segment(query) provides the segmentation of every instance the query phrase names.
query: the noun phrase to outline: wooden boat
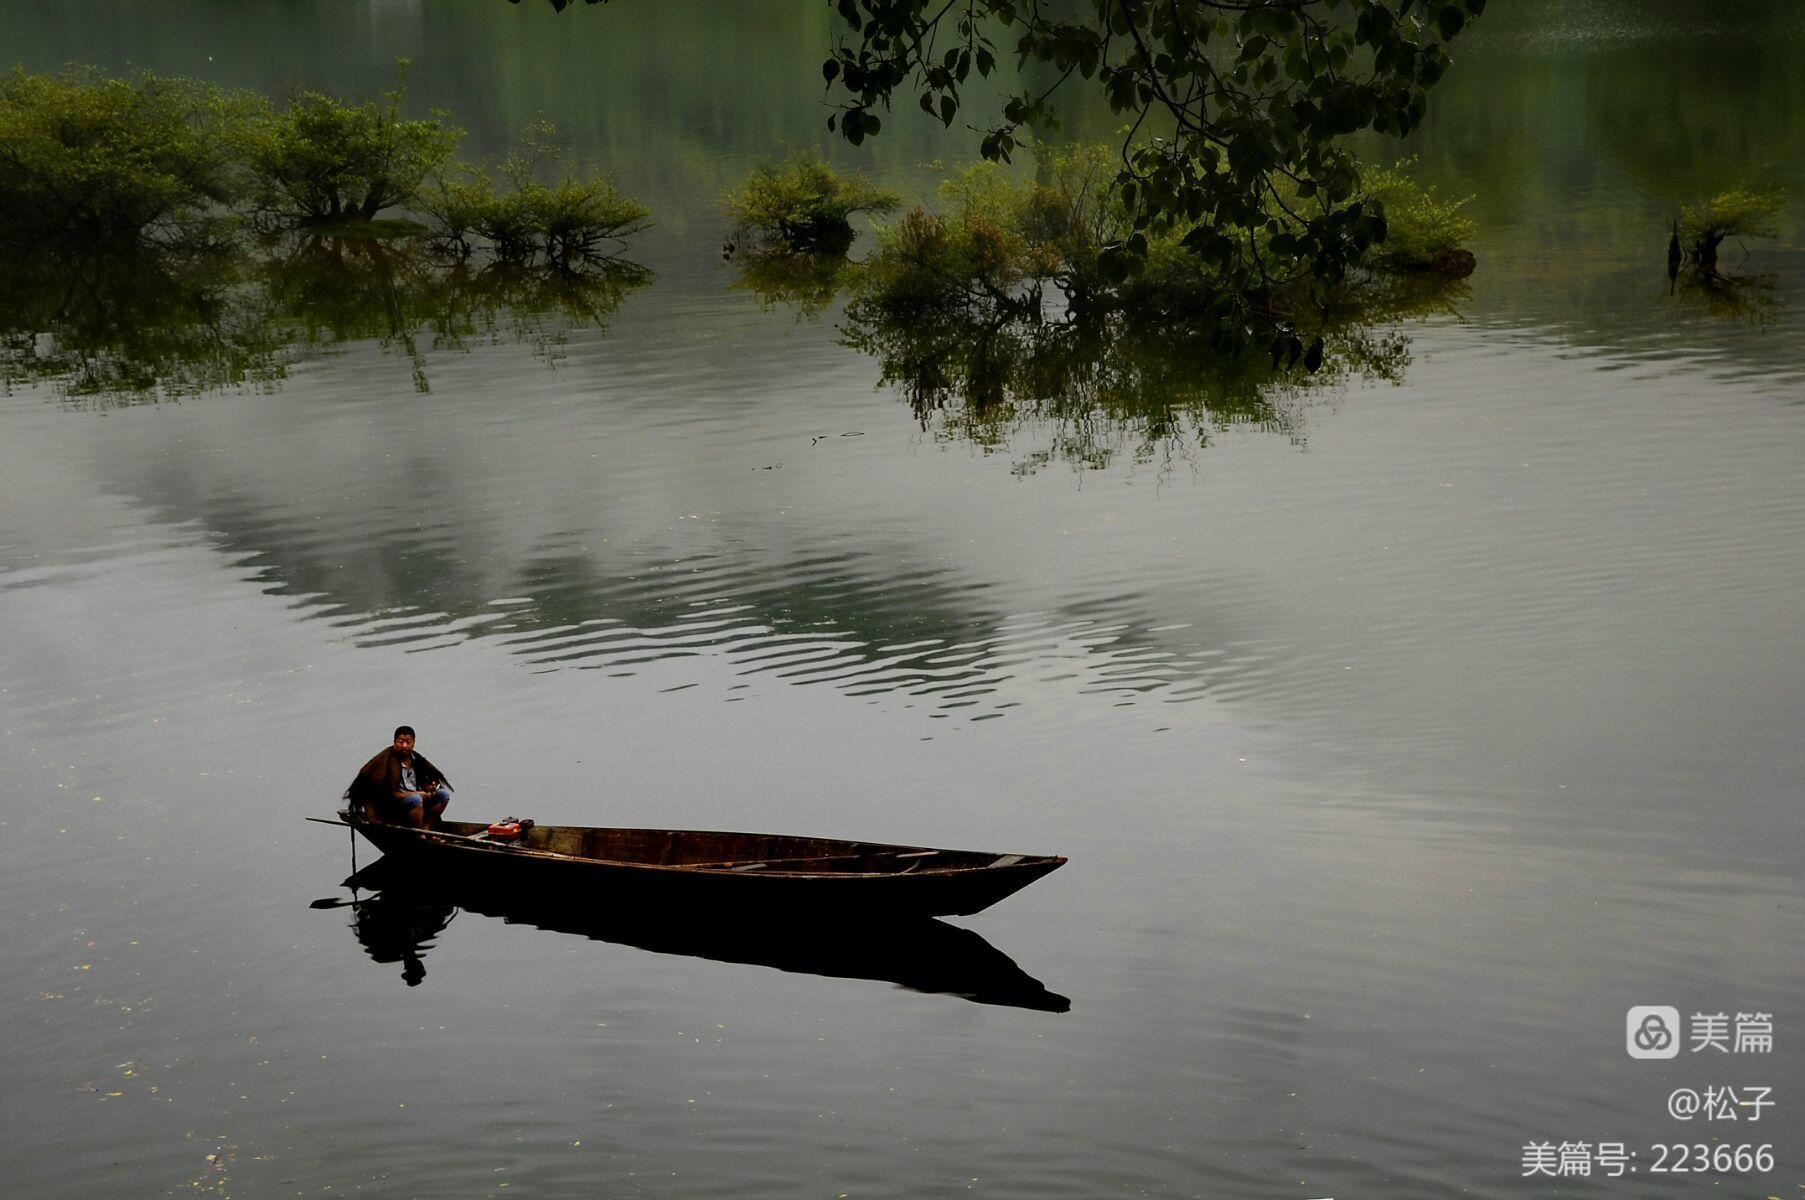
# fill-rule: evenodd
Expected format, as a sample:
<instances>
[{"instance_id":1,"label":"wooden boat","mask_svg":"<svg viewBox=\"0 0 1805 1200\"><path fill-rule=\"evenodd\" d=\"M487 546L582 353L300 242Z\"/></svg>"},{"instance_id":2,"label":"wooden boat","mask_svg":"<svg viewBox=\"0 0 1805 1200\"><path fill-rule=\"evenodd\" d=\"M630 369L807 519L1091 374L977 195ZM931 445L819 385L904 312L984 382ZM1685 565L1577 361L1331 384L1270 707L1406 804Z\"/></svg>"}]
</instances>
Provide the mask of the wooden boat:
<instances>
[{"instance_id":1,"label":"wooden boat","mask_svg":"<svg viewBox=\"0 0 1805 1200\"><path fill-rule=\"evenodd\" d=\"M605 892L632 890L636 896L666 904L692 904L730 911L779 908L814 917L863 920L878 917L969 915L980 911L1065 864L1064 857L958 850L755 833L537 825L517 843L491 839L484 823L441 821L432 831L376 822L343 812L340 819L382 851L418 867L484 881L505 881L585 903L602 901Z\"/></svg>"}]
</instances>

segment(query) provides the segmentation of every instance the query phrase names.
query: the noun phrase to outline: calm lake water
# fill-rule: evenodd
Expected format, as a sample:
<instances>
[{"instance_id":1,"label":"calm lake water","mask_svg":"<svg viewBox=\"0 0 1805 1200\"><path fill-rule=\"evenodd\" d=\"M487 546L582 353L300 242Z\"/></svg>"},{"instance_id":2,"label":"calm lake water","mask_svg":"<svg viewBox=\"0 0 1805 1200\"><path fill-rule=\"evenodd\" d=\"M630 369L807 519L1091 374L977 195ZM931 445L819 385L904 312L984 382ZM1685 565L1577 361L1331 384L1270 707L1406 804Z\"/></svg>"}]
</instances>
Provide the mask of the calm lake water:
<instances>
[{"instance_id":1,"label":"calm lake water","mask_svg":"<svg viewBox=\"0 0 1805 1200\"><path fill-rule=\"evenodd\" d=\"M628 278L571 302L402 289L357 258L226 288L198 325L156 279L84 280L53 297L9 283L0 421L0 1189L8 1195L1428 1197L1549 1195L1797 1197L1803 1185L1805 604L1805 245L1795 204L1779 238L1724 252L1748 283L1729 299L1667 289L1666 222L1679 203L1738 183L1805 191L1805 19L1792 4L1500 3L1476 27L1406 154L1444 194L1473 195L1478 273L1431 313L1369 332L1387 366L1241 405L967 404L957 386L918 410L883 359L848 345L840 310L761 302L720 259L717 196L762 155L812 144L915 197L972 142L901 114L862 152L829 140L817 81L831 10L788 3L625 5L563 14L491 0L115 4L0 5L0 65L143 67L275 92L294 84L373 92L398 54L414 60L414 103L449 108L483 154L541 115L657 213ZM578 823L766 830L1070 855L1069 866L995 909L873 960L779 932L763 947L657 937L638 913L486 912L392 891L352 909L344 831L310 825L401 720L459 786L455 814ZM1623 1044L1629 1006L1772 1015L1774 1051L1632 1061ZM1619 1179L1523 1177L1525 1143L1623 1142L1639 1172ZM1778 1165L1762 1176L1650 1174L1659 1143L1771 1144ZM1674 1088L1773 1089L1760 1123L1670 1119ZM72 306L108 334L59 360Z\"/></svg>"}]
</instances>

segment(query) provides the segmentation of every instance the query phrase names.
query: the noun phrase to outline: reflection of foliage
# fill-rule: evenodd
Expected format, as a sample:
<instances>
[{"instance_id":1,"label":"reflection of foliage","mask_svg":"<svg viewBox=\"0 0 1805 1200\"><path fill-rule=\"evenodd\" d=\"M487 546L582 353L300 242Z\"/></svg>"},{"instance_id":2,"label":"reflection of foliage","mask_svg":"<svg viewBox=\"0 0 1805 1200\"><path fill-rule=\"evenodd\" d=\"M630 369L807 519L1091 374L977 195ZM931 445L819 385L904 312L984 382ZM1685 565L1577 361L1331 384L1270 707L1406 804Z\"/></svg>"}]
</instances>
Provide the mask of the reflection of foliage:
<instances>
[{"instance_id":1,"label":"reflection of foliage","mask_svg":"<svg viewBox=\"0 0 1805 1200\"><path fill-rule=\"evenodd\" d=\"M234 386L274 383L292 360L287 338L248 297L246 262L223 254L145 253L124 256L16 254L0 277L0 379L9 385L51 382L66 396L148 400Z\"/></svg>"},{"instance_id":2,"label":"reflection of foliage","mask_svg":"<svg viewBox=\"0 0 1805 1200\"><path fill-rule=\"evenodd\" d=\"M58 75L29 75L18 69L0 79L0 240L21 243L146 240L192 243L204 235L213 211L241 197L246 180L230 149L250 99L193 81L161 79L147 73L128 80L109 80L90 70L71 70Z\"/></svg>"},{"instance_id":3,"label":"reflection of foliage","mask_svg":"<svg viewBox=\"0 0 1805 1200\"><path fill-rule=\"evenodd\" d=\"M798 152L783 162L760 162L738 187L724 194L721 201L732 219L731 237L751 240L764 247L780 244L798 250L816 249L843 253L854 237L849 217L859 212L888 213L901 204L899 195L872 184L864 175L842 176L815 152Z\"/></svg>"},{"instance_id":4,"label":"reflection of foliage","mask_svg":"<svg viewBox=\"0 0 1805 1200\"><path fill-rule=\"evenodd\" d=\"M494 340L533 344L544 352L569 329L604 329L629 294L652 283L652 271L626 259L597 259L578 269L500 261L478 268L464 262L432 276L431 303L423 306L422 315L443 344L461 344L464 338L479 334Z\"/></svg>"},{"instance_id":5,"label":"reflection of foliage","mask_svg":"<svg viewBox=\"0 0 1805 1200\"><path fill-rule=\"evenodd\" d=\"M354 105L318 91L298 91L282 113L265 112L235 133L259 185L258 207L287 221L322 223L372 219L381 210L412 201L427 175L443 167L463 134L436 113L424 119L403 120L400 111L405 91L407 60L397 60L395 85L380 104L374 101Z\"/></svg>"},{"instance_id":6,"label":"reflection of foliage","mask_svg":"<svg viewBox=\"0 0 1805 1200\"><path fill-rule=\"evenodd\" d=\"M67 396L128 403L248 385L276 386L293 363L343 344L368 340L408 355L416 389L429 390L420 338L432 348L463 348L472 337L523 343L549 355L567 329L604 326L629 293L651 281L646 268L615 260L574 271L552 266L442 264L407 246L362 239L306 237L280 240L264 256L246 253L18 256L0 280L0 378L6 385L49 384Z\"/></svg>"},{"instance_id":7,"label":"reflection of foliage","mask_svg":"<svg viewBox=\"0 0 1805 1200\"><path fill-rule=\"evenodd\" d=\"M880 359L882 382L901 390L923 425L942 439L968 441L989 452L1012 447L1020 436L1038 430L1046 445L1017 459L1016 471L1027 474L1052 461L1101 468L1126 448L1135 462L1150 462L1163 451L1182 454L1228 425L1251 424L1299 437L1299 414L1312 391L1359 377L1397 381L1409 363L1408 338L1381 324L1448 309L1464 292L1461 286L1427 281L1372 281L1341 289L1322 330L1326 350L1316 373L1249 354L1224 354L1205 324L1164 319L1149 322L1128 311L1098 312L1052 321L951 309L920 309L904 317L862 298L848 307L845 343Z\"/></svg>"},{"instance_id":8,"label":"reflection of foliage","mask_svg":"<svg viewBox=\"0 0 1805 1200\"><path fill-rule=\"evenodd\" d=\"M419 198L419 207L433 219L439 239L462 255L471 253L473 238L484 241L497 259L522 263L541 255L548 261L564 264L602 260L602 244L624 238L649 227L649 209L621 193L604 174L577 172L554 143L555 129L543 121L529 128L518 147L492 169L460 164L454 173L442 173ZM541 182L540 175L555 173L553 183Z\"/></svg>"},{"instance_id":9,"label":"reflection of foliage","mask_svg":"<svg viewBox=\"0 0 1805 1200\"><path fill-rule=\"evenodd\" d=\"M780 305L793 308L799 320L813 320L831 305L857 268L840 255L822 252L793 251L782 246L739 253L735 258L737 277L731 287L755 294L767 310Z\"/></svg>"},{"instance_id":10,"label":"reflection of foliage","mask_svg":"<svg viewBox=\"0 0 1805 1200\"><path fill-rule=\"evenodd\" d=\"M848 345L879 358L882 383L899 389L924 427L941 440L969 442L988 453L1012 449L1021 436L1046 443L1017 458L1015 470L1027 474L1055 460L1098 469L1126 448L1137 463L1151 460L1162 446L1207 440L1208 430L1237 422L1289 428L1293 420L1259 360L1244 355L1225 365L1200 339L1172 338L1168 329L1156 335L1114 317L1068 323L972 322L963 314L925 315L911 322L885 322L854 304L844 333Z\"/></svg>"},{"instance_id":11,"label":"reflection of foliage","mask_svg":"<svg viewBox=\"0 0 1805 1200\"><path fill-rule=\"evenodd\" d=\"M1679 273L1669 290L1676 308L1683 312L1694 312L1725 323L1765 326L1773 321L1780 307L1775 274L1769 273L1740 274L1690 268Z\"/></svg>"}]
</instances>

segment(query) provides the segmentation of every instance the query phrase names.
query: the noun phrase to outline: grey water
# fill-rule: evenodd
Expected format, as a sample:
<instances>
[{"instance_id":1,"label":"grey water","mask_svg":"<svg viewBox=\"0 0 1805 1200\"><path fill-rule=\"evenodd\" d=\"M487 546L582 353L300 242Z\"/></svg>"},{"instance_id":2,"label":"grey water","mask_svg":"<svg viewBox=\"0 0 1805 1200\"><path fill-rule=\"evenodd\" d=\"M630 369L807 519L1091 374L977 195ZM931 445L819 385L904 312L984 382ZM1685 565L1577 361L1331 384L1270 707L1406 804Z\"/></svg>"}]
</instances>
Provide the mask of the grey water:
<instances>
[{"instance_id":1,"label":"grey water","mask_svg":"<svg viewBox=\"0 0 1805 1200\"><path fill-rule=\"evenodd\" d=\"M917 199L976 139L901 115L860 152L831 140L818 77L832 9L772 3L512 7L499 1L137 4L0 4L0 66L146 68L244 87L380 90L397 55L413 60L411 106L446 108L484 154L542 116L657 216L625 252L647 275L590 309L503 303L484 321L360 329L283 316L277 346L249 367L153 346L59 359L56 317L5 317L0 433L0 1188L6 1195L1443 1197L1454 1195L1794 1196L1805 1182L1801 851L1805 851L1805 244L1795 203L1779 236L1724 252L1752 282L1737 305L1669 290L1662 259L1673 210L1731 185L1805 189L1805 24L1792 6L1622 2L1495 4L1464 40L1402 159L1477 220L1477 273L1436 311L1383 328L1391 368L1274 393L1250 415L1177 404L1157 423L1100 407L916 405L876 358L846 344L842 313L761 301L721 259L719 194L762 157L809 145ZM798 954L807 926L747 950L646 935L646 912L515 913L389 896L350 907L348 837L301 818L330 815L350 774L405 720L458 787L454 816L765 831L1069 855L1061 872L881 963ZM1772 1016L1773 1051L1629 1058L1624 1014L1635 1005ZM1639 1171L1621 1178L1524 1176L1526 1143L1624 1143ZM1770 1173L1650 1173L1658 1144L1772 1144ZM1674 1120L1673 1090L1772 1087L1759 1121Z\"/></svg>"}]
</instances>

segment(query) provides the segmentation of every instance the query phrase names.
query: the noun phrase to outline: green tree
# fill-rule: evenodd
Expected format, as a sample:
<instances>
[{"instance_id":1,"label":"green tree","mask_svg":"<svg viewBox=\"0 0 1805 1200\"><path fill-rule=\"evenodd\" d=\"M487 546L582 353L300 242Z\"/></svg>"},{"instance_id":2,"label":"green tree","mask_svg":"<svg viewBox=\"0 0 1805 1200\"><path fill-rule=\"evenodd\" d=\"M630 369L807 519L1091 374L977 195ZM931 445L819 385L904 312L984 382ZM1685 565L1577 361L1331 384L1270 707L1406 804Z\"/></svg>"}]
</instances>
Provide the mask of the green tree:
<instances>
[{"instance_id":1,"label":"green tree","mask_svg":"<svg viewBox=\"0 0 1805 1200\"><path fill-rule=\"evenodd\" d=\"M854 238L850 217L858 212L888 213L900 205L898 194L874 185L861 174L844 177L815 152L797 151L784 162L759 162L740 186L725 193L721 200L733 223L729 237L804 250L844 251Z\"/></svg>"},{"instance_id":2,"label":"green tree","mask_svg":"<svg viewBox=\"0 0 1805 1200\"><path fill-rule=\"evenodd\" d=\"M555 141L556 128L542 121L524 131L519 146L491 169L464 163L438 173L431 184L420 189L415 205L430 219L436 237L463 258L472 253L474 241L484 242L498 260L520 262L542 255L546 261L570 265L606 261L619 242L651 226L649 208L621 192L604 173L580 171L567 161Z\"/></svg>"},{"instance_id":3,"label":"green tree","mask_svg":"<svg viewBox=\"0 0 1805 1200\"><path fill-rule=\"evenodd\" d=\"M1721 243L1729 237L1772 238L1780 234L1779 219L1786 206L1786 196L1778 190L1758 191L1745 188L1733 188L1696 203L1682 206L1674 225L1674 239L1683 243L1687 260L1707 271L1715 271Z\"/></svg>"},{"instance_id":4,"label":"green tree","mask_svg":"<svg viewBox=\"0 0 1805 1200\"><path fill-rule=\"evenodd\" d=\"M1088 0L1075 6L1032 0L833 0L844 27L821 70L835 109L828 123L854 144L879 133L893 105L912 99L948 127L968 108L967 88L997 71L999 54L1015 54L1025 72L1038 64L1053 73L1050 85L1003 98L1000 110L979 117L984 157L1007 161L1030 129L1054 126L1056 97L1063 87L1093 87L1130 123L1114 180L1130 219L1126 232L1099 250L1099 270L1119 280L1145 271L1154 239L1171 228L1219 282L1215 316L1223 329L1284 334L1288 324L1268 304L1272 291L1305 282L1319 297L1387 235L1383 204L1362 189L1360 169L1347 141L1363 130L1402 137L1422 120L1427 94L1449 68L1448 45L1483 8L1484 0ZM570 0L549 0L560 11Z\"/></svg>"},{"instance_id":5,"label":"green tree","mask_svg":"<svg viewBox=\"0 0 1805 1200\"><path fill-rule=\"evenodd\" d=\"M207 235L222 210L242 198L247 182L230 146L256 99L189 80L160 78L147 73L128 79L108 79L93 70L74 69L53 75L30 75L18 69L0 78L0 240L35 245L47 243L190 242Z\"/></svg>"},{"instance_id":6,"label":"green tree","mask_svg":"<svg viewBox=\"0 0 1805 1200\"><path fill-rule=\"evenodd\" d=\"M301 91L293 96L284 112L267 114L248 125L243 139L246 156L261 185L261 206L282 219L327 224L351 220L369 221L382 210L414 200L424 180L448 161L463 133L438 114L412 121L401 117L407 61L398 59L396 85L381 100L352 105L321 91Z\"/></svg>"}]
</instances>

